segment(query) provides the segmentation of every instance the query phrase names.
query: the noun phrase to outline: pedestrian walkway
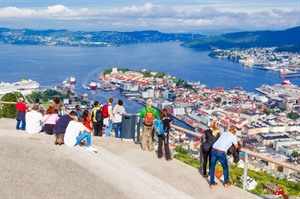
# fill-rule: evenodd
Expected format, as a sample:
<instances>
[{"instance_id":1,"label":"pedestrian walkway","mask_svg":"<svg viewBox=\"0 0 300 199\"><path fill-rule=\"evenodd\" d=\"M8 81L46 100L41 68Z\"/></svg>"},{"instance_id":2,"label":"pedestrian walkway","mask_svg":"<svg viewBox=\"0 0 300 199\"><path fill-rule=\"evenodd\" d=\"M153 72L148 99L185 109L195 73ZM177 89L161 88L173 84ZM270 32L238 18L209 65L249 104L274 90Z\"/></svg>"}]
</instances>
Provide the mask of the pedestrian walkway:
<instances>
[{"instance_id":1,"label":"pedestrian walkway","mask_svg":"<svg viewBox=\"0 0 300 199\"><path fill-rule=\"evenodd\" d=\"M163 159L158 159L155 153L141 150L140 146L132 142L113 138L99 137L93 137L93 145L98 149L98 153L91 152L79 147L70 148L63 145L59 146L53 144L54 137L44 134L30 135L23 131L14 130L16 120L0 118L0 152L1 160L0 162L1 174L0 198L200 198L260 198L234 186L226 188L219 182L219 186L213 189L209 188L209 182L199 174L197 169L183 163L175 159L171 161L166 161Z\"/></svg>"}]
</instances>

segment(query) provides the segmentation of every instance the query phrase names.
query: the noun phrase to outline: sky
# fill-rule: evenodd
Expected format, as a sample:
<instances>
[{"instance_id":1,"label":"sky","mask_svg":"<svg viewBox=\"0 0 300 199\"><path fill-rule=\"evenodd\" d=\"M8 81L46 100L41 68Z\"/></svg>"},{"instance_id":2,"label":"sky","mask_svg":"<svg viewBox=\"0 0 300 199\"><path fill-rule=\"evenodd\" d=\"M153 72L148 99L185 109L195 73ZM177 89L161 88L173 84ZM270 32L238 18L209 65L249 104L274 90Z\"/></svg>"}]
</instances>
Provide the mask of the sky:
<instances>
[{"instance_id":1,"label":"sky","mask_svg":"<svg viewBox=\"0 0 300 199\"><path fill-rule=\"evenodd\" d=\"M34 0L0 0L0 27L19 29L24 28L43 30L48 29L65 29L75 31L124 31L155 30L172 33L197 33L206 34L260 30L282 30L300 25L300 0L149 0L147 1L139 0Z\"/></svg>"}]
</instances>

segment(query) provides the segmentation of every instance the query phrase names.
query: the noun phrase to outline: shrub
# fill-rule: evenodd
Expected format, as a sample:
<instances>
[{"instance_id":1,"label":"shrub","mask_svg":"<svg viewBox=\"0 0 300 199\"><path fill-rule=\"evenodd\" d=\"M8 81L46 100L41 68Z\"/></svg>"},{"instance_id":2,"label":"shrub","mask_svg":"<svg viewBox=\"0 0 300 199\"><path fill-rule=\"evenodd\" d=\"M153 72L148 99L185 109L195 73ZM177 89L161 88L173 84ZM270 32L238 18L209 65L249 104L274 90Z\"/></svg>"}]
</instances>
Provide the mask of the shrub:
<instances>
[{"instance_id":1,"label":"shrub","mask_svg":"<svg viewBox=\"0 0 300 199\"><path fill-rule=\"evenodd\" d=\"M3 104L0 110L2 111L0 111L0 115L1 117L10 118L15 118L17 113L16 107L15 104ZM17 100L17 94L13 93L7 93L9 94L5 94L1 99L1 101L12 102L16 102Z\"/></svg>"}]
</instances>

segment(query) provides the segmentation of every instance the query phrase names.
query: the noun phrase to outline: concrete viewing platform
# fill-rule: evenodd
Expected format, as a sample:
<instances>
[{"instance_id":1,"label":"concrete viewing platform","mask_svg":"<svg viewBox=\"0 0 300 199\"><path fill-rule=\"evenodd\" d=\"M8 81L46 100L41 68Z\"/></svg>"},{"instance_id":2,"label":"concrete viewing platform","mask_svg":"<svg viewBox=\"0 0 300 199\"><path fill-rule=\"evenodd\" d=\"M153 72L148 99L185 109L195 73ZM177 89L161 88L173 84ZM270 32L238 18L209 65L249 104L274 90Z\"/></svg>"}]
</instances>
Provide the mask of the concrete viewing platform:
<instances>
[{"instance_id":1,"label":"concrete viewing platform","mask_svg":"<svg viewBox=\"0 0 300 199\"><path fill-rule=\"evenodd\" d=\"M73 147L54 145L54 136L45 135L45 134L30 135L24 131L15 130L15 120L2 118L0 120L0 165L1 171L0 198L6 199L27 198L79 198L83 199L114 198L218 198L247 198L251 199L259 197L234 186L225 188L217 178L219 186L213 189L210 188L208 179L203 178L199 173L197 169L183 163L175 159L168 161L164 159L158 159L155 152L144 151L136 144L132 141L103 137L92 137L92 144L98 149L98 153L90 152L79 146Z\"/></svg>"}]
</instances>

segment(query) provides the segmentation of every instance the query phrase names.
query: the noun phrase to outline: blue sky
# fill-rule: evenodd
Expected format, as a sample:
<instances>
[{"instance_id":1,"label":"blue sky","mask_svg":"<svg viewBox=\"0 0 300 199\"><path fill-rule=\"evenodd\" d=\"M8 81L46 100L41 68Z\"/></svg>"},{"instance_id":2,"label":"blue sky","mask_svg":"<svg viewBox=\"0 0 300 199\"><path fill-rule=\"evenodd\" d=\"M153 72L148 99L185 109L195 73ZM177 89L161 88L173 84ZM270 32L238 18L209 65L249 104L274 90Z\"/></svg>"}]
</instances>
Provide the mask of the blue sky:
<instances>
[{"instance_id":1,"label":"blue sky","mask_svg":"<svg viewBox=\"0 0 300 199\"><path fill-rule=\"evenodd\" d=\"M182 32L205 33L221 33L233 31L250 30L282 30L300 25L300 0L193 0L150 0L148 1L136 0L54 0L50 1L44 0L0 0L0 27L15 28L50 29L87 30L106 30L129 31L138 30L158 30L162 32Z\"/></svg>"}]
</instances>

